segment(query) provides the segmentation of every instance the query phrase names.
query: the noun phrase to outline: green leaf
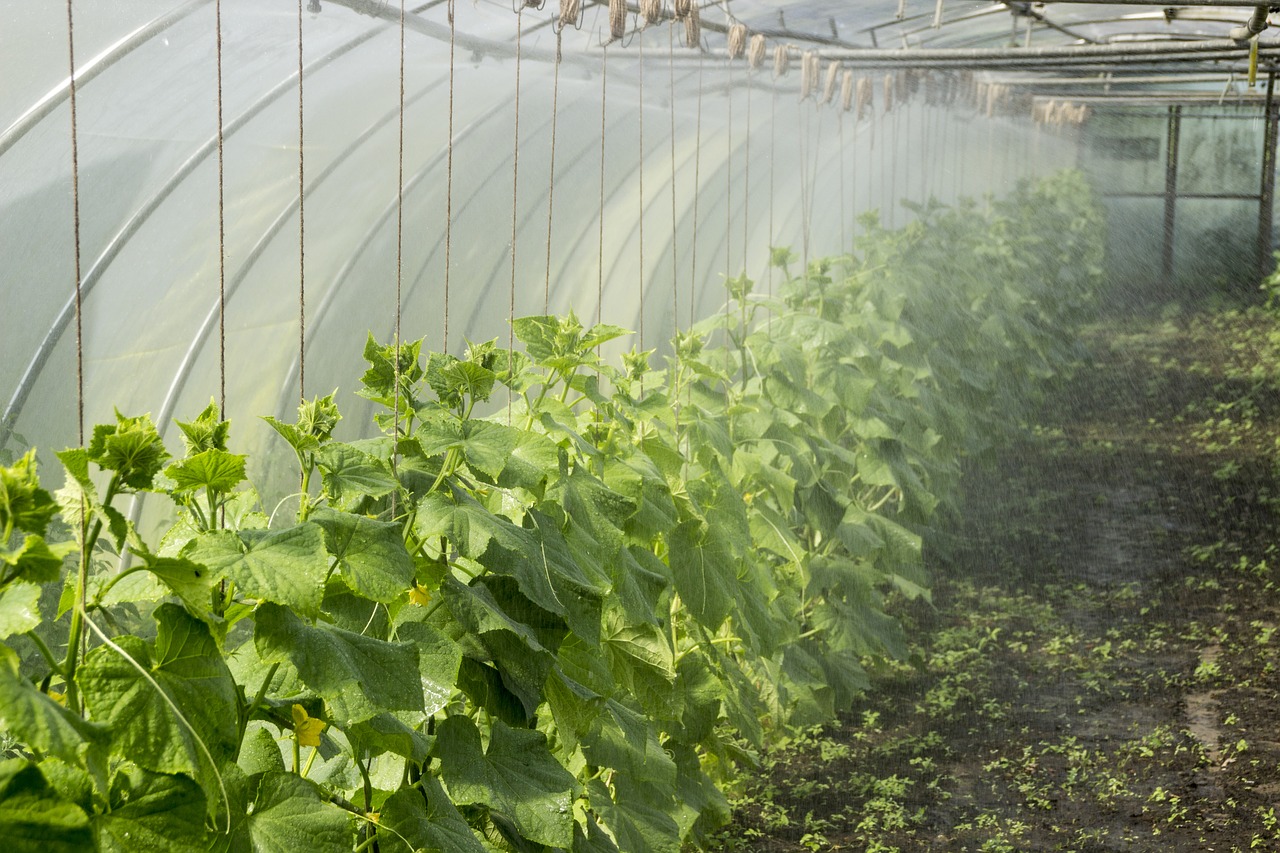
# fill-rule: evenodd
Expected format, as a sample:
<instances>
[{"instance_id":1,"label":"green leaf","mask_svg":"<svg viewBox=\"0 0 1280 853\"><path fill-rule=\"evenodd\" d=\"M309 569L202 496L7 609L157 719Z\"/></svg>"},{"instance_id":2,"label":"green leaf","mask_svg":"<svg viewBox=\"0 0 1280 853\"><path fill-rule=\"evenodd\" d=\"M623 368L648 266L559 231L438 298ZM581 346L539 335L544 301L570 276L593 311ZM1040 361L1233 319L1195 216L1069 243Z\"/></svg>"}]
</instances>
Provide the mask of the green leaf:
<instances>
[{"instance_id":1,"label":"green leaf","mask_svg":"<svg viewBox=\"0 0 1280 853\"><path fill-rule=\"evenodd\" d=\"M133 661L126 660L116 649L103 645L90 651L78 676L93 718L111 728L113 752L157 773L191 773L208 793L219 791L214 768L233 755L238 745L237 716L230 711L237 707L238 697L234 681L207 626L173 604L162 604L153 614L159 626L154 646L132 636L119 637L115 642Z\"/></svg>"},{"instance_id":2,"label":"green leaf","mask_svg":"<svg viewBox=\"0 0 1280 853\"><path fill-rule=\"evenodd\" d=\"M680 829L671 815L675 806L671 790L664 796L656 786L645 783L636 783L619 774L614 777L613 792L599 779L593 779L588 786L588 792L593 809L612 833L619 850L652 853L680 853Z\"/></svg>"},{"instance_id":3,"label":"green leaf","mask_svg":"<svg viewBox=\"0 0 1280 853\"><path fill-rule=\"evenodd\" d=\"M143 559L148 570L170 590L181 599L191 613L199 617L209 612L212 588L221 578L220 574L213 572L204 565L184 558L162 557L149 555Z\"/></svg>"},{"instance_id":4,"label":"green leaf","mask_svg":"<svg viewBox=\"0 0 1280 853\"><path fill-rule=\"evenodd\" d=\"M716 630L729 614L737 579L736 560L731 549L724 538L707 529L697 521L685 521L667 535L669 555L675 586L685 604L699 622L709 629Z\"/></svg>"},{"instance_id":5,"label":"green leaf","mask_svg":"<svg viewBox=\"0 0 1280 853\"><path fill-rule=\"evenodd\" d=\"M496 664L504 685L520 699L527 716L532 716L542 700L543 687L554 662L553 656L542 645L537 635L530 626L509 616L495 599L483 581L477 581L467 586L450 577L440 587L451 613L467 632L477 638L483 646L488 658Z\"/></svg>"},{"instance_id":6,"label":"green leaf","mask_svg":"<svg viewBox=\"0 0 1280 853\"><path fill-rule=\"evenodd\" d=\"M401 396L407 403L412 387L423 377L423 370L419 359L425 338L414 341L400 341L398 352L394 343L385 345L379 344L373 336L369 333L362 356L370 365L361 379L363 396L382 401L394 401L397 371L401 382Z\"/></svg>"},{"instance_id":7,"label":"green leaf","mask_svg":"<svg viewBox=\"0 0 1280 853\"><path fill-rule=\"evenodd\" d=\"M512 728L499 721L493 723L487 751L482 749L480 732L468 717L452 716L438 726L435 752L441 763L441 773L452 800L461 805L482 804L509 820L524 838L553 847L568 847L572 842L574 821L571 807L577 787L573 777L557 762L548 749L546 738L541 732Z\"/></svg>"},{"instance_id":8,"label":"green leaf","mask_svg":"<svg viewBox=\"0 0 1280 853\"><path fill-rule=\"evenodd\" d=\"M136 490L150 489L169 456L149 415L126 417L116 411L116 424L102 424L95 426L92 439L87 450L88 458L103 469L117 472L123 484Z\"/></svg>"},{"instance_id":9,"label":"green leaf","mask_svg":"<svg viewBox=\"0 0 1280 853\"><path fill-rule=\"evenodd\" d=\"M373 601L389 602L406 595L414 580L414 565L401 537L400 526L393 522L381 522L365 517L321 507L313 512L310 520L322 528L327 549L337 560L344 581L355 592Z\"/></svg>"},{"instance_id":10,"label":"green leaf","mask_svg":"<svg viewBox=\"0 0 1280 853\"><path fill-rule=\"evenodd\" d=\"M256 779L256 792L230 844L231 850L250 850L254 853L297 853L304 850L308 853L350 853L354 844L353 818L350 814L329 803L315 784L292 773L269 772Z\"/></svg>"},{"instance_id":11,"label":"green leaf","mask_svg":"<svg viewBox=\"0 0 1280 853\"><path fill-rule=\"evenodd\" d=\"M0 762L0 838L4 839L5 850L17 853L81 853L92 848L93 840L88 817L80 807L64 799L52 789L37 767L22 758Z\"/></svg>"},{"instance_id":12,"label":"green leaf","mask_svg":"<svg viewBox=\"0 0 1280 853\"><path fill-rule=\"evenodd\" d=\"M10 574L16 578L21 578L37 583L49 583L59 579L64 558L76 550L76 544L72 542L57 543L51 546L39 534L28 534L17 551L9 551L0 544L0 562L15 568Z\"/></svg>"},{"instance_id":13,"label":"green leaf","mask_svg":"<svg viewBox=\"0 0 1280 853\"><path fill-rule=\"evenodd\" d=\"M230 425L230 421L220 420L220 413L216 403L212 400L193 422L183 422L175 419L175 423L182 432L187 455L192 456L211 449L226 451Z\"/></svg>"},{"instance_id":14,"label":"green leaf","mask_svg":"<svg viewBox=\"0 0 1280 853\"><path fill-rule=\"evenodd\" d=\"M404 676L418 671L418 653L412 644L387 642L320 623L312 628L288 609L271 603L263 603L256 611L254 643L263 661L269 663L287 659L296 667L302 680L329 702L337 718L334 723L343 728L384 711L423 711L423 691L418 679Z\"/></svg>"},{"instance_id":15,"label":"green leaf","mask_svg":"<svg viewBox=\"0 0 1280 853\"><path fill-rule=\"evenodd\" d=\"M323 596L323 584L330 567L330 558L325 548L323 531L316 524L304 523L293 527L274 531L263 530L219 531L199 536L184 551L184 556L207 567L214 576L225 576L236 583L239 592L247 596L287 606L312 619L318 615Z\"/></svg>"},{"instance_id":16,"label":"green leaf","mask_svg":"<svg viewBox=\"0 0 1280 853\"><path fill-rule=\"evenodd\" d=\"M307 433L296 425L280 421L272 416L263 416L263 420L276 430L296 452L300 454L316 450L320 445L320 441L314 436Z\"/></svg>"},{"instance_id":17,"label":"green leaf","mask_svg":"<svg viewBox=\"0 0 1280 853\"><path fill-rule=\"evenodd\" d=\"M421 765L429 760L432 739L393 714L385 712L352 726L346 730L347 737L362 751L368 750L371 755L387 752L410 759L413 763Z\"/></svg>"},{"instance_id":18,"label":"green leaf","mask_svg":"<svg viewBox=\"0 0 1280 853\"><path fill-rule=\"evenodd\" d=\"M321 473L324 492L335 502L344 506L361 497L381 498L389 494L397 488L397 481L392 475L386 462L373 455L341 442L332 442L316 450L315 459Z\"/></svg>"},{"instance_id":19,"label":"green leaf","mask_svg":"<svg viewBox=\"0 0 1280 853\"><path fill-rule=\"evenodd\" d=\"M57 504L48 492L40 488L37 471L36 451L33 447L12 466L0 466L0 532L15 528L31 534L43 535L51 518L57 511ZM0 548L8 544L0 540Z\"/></svg>"},{"instance_id":20,"label":"green leaf","mask_svg":"<svg viewBox=\"0 0 1280 853\"><path fill-rule=\"evenodd\" d=\"M214 768L233 755L239 745L235 714L227 711L238 706L236 685L207 626L176 605L162 605L154 612L158 628L154 646L136 637L120 637L115 643L134 660L128 662L116 649L102 645L87 654L79 678L92 718L111 728L112 752L160 774L192 774L209 793L220 789Z\"/></svg>"},{"instance_id":21,"label":"green leaf","mask_svg":"<svg viewBox=\"0 0 1280 853\"><path fill-rule=\"evenodd\" d=\"M106 731L102 726L84 721L32 685L19 671L20 661L15 651L0 644L0 729L21 741L25 746L42 754L56 756L71 764L84 763L85 752L93 746L106 744Z\"/></svg>"},{"instance_id":22,"label":"green leaf","mask_svg":"<svg viewBox=\"0 0 1280 853\"><path fill-rule=\"evenodd\" d=\"M110 811L93 816L92 822L97 849L106 853L163 853L184 851L203 853L209 849L211 839L205 828L206 800L199 786L186 777L156 774L134 767L119 771L112 783Z\"/></svg>"},{"instance_id":23,"label":"green leaf","mask_svg":"<svg viewBox=\"0 0 1280 853\"><path fill-rule=\"evenodd\" d=\"M176 492L192 491L203 488L213 492L226 493L231 491L246 478L245 463L247 457L211 447L166 468L164 473L174 481Z\"/></svg>"},{"instance_id":24,"label":"green leaf","mask_svg":"<svg viewBox=\"0 0 1280 853\"><path fill-rule=\"evenodd\" d=\"M453 641L426 623L406 621L397 624L395 630L396 639L414 644L418 651L419 673L423 687L426 715L433 715L445 707L453 694L462 655L460 647ZM401 614L405 614L407 609L402 609Z\"/></svg>"},{"instance_id":25,"label":"green leaf","mask_svg":"<svg viewBox=\"0 0 1280 853\"><path fill-rule=\"evenodd\" d=\"M591 733L584 740L584 752L591 765L614 768L634 781L651 782L670 787L676 783L676 766L659 741L659 730L656 722L616 700L607 699Z\"/></svg>"},{"instance_id":26,"label":"green leaf","mask_svg":"<svg viewBox=\"0 0 1280 853\"><path fill-rule=\"evenodd\" d=\"M540 495L549 476L556 470L559 460L560 448L550 439L541 433L529 431L519 431L517 442L512 449L505 466L498 477L497 484L505 488L521 488Z\"/></svg>"},{"instance_id":27,"label":"green leaf","mask_svg":"<svg viewBox=\"0 0 1280 853\"><path fill-rule=\"evenodd\" d=\"M573 519L574 524L582 526L596 541L607 550L605 556L610 557L618 552L624 543L623 531L627 522L637 511L637 503L630 498L611 489L603 482L581 468L575 468L570 474L561 476L548 492L549 497L560 500L567 515Z\"/></svg>"},{"instance_id":28,"label":"green leaf","mask_svg":"<svg viewBox=\"0 0 1280 853\"><path fill-rule=\"evenodd\" d=\"M421 790L403 788L391 796L383 805L380 812L378 839L379 849L385 853L413 853L423 850L445 853L485 853L486 848L481 844L465 820L450 800L435 777L424 775L421 781Z\"/></svg>"},{"instance_id":29,"label":"green leaf","mask_svg":"<svg viewBox=\"0 0 1280 853\"><path fill-rule=\"evenodd\" d=\"M42 621L38 606L41 595L41 589L38 585L24 581L17 581L0 590L0 640L12 635L24 633L37 627Z\"/></svg>"}]
</instances>

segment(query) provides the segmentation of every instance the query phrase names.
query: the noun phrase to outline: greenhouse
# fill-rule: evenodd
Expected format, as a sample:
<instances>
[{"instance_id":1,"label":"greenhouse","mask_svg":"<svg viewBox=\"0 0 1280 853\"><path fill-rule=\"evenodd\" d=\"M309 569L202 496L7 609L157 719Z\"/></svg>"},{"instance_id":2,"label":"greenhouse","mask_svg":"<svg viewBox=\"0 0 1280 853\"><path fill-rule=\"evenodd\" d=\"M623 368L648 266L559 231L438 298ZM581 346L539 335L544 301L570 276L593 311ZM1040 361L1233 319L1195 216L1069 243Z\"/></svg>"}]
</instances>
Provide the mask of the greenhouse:
<instances>
[{"instance_id":1,"label":"greenhouse","mask_svg":"<svg viewBox=\"0 0 1280 853\"><path fill-rule=\"evenodd\" d=\"M1280 4L910 0L50 0L0 3L0 256L7 260L0 314L0 833L13 851L859 851L1280 851L1280 551L1280 227L1276 215Z\"/></svg>"}]
</instances>

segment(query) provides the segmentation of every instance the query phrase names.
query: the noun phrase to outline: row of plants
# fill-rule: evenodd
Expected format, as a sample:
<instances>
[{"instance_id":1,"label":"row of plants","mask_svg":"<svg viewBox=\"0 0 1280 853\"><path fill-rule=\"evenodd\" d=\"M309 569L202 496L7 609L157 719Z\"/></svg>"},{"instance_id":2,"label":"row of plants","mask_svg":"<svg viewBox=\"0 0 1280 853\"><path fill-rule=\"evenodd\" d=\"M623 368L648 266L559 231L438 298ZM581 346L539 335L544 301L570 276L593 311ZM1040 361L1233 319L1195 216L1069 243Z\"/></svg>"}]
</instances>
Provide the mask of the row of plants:
<instances>
[{"instance_id":1,"label":"row of plants","mask_svg":"<svg viewBox=\"0 0 1280 853\"><path fill-rule=\"evenodd\" d=\"M0 763L0 827L15 849L207 850L673 851L703 838L728 816L719 784L781 731L827 720L866 686L866 661L905 654L904 633L883 607L885 595L927 596L920 537L953 491L961 457L983 452L1017 424L1038 383L1068 363L1100 262L1100 215L1079 175L1062 173L983 208L918 208L916 223L893 232L868 219L855 255L816 262L797 274L790 253L775 249L781 296L759 295L745 276L730 280L727 310L676 336L664 367L634 349L615 368L598 353L625 330L551 315L514 320L519 349L472 343L462 357L368 340L361 395L379 405L377 438L338 441L335 395L304 402L293 424L266 418L299 463L297 513L268 516L216 406L181 424L183 453L173 458L147 415L96 426L88 446L59 452L66 484L53 495L39 484L34 450L0 471L0 726L8 759ZM158 541L144 541L118 505L139 493L170 502L176 521Z\"/></svg>"}]
</instances>

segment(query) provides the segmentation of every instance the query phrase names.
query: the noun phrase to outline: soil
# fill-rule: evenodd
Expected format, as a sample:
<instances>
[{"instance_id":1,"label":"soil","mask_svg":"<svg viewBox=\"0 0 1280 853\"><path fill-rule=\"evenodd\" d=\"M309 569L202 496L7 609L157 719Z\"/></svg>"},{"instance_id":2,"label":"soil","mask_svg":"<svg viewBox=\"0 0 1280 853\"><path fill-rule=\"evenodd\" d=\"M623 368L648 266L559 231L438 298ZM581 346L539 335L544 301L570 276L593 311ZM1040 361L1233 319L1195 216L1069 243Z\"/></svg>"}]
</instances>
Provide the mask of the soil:
<instances>
[{"instance_id":1,"label":"soil","mask_svg":"<svg viewBox=\"0 0 1280 853\"><path fill-rule=\"evenodd\" d=\"M872 691L835 725L803 735L763 761L761 771L736 791L734 821L718 838L725 851L1221 851L1280 850L1280 603L1276 525L1280 491L1275 463L1280 432L1280 327L1262 311L1118 319L1089 331L1085 364L1051 392L1037 424L986 464L971 464L961 508L928 548L935 579L932 602L899 602L899 613L917 644L911 661L880 664Z\"/></svg>"}]
</instances>

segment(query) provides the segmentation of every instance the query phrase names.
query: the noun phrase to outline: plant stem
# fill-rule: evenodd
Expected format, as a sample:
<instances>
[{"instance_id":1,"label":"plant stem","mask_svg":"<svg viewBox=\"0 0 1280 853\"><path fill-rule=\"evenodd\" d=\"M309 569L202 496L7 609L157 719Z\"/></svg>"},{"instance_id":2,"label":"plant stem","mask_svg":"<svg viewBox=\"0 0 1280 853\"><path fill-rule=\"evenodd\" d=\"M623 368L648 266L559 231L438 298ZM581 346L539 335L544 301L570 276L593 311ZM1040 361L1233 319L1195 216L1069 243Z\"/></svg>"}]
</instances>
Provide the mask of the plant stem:
<instances>
[{"instance_id":1,"label":"plant stem","mask_svg":"<svg viewBox=\"0 0 1280 853\"><path fill-rule=\"evenodd\" d=\"M250 703L245 709L242 716L238 740L242 741L248 722L262 701L280 665L277 661L269 669L259 689Z\"/></svg>"},{"instance_id":2,"label":"plant stem","mask_svg":"<svg viewBox=\"0 0 1280 853\"><path fill-rule=\"evenodd\" d=\"M80 529L82 534L80 558L77 574L74 603L65 659L61 669L66 685L66 707L76 713L81 713L78 690L75 680L79 662L84 627L85 601L92 551L102 531L103 523L101 518L96 518L90 532L85 536L89 510L87 499L82 493L81 501L82 513L80 521ZM120 486L120 475L116 472L109 482L102 505L106 507L111 504Z\"/></svg>"},{"instance_id":3,"label":"plant stem","mask_svg":"<svg viewBox=\"0 0 1280 853\"><path fill-rule=\"evenodd\" d=\"M62 675L62 670L61 666L57 661L53 653L45 643L33 629L25 634L33 643L49 665L52 670L55 674Z\"/></svg>"}]
</instances>

